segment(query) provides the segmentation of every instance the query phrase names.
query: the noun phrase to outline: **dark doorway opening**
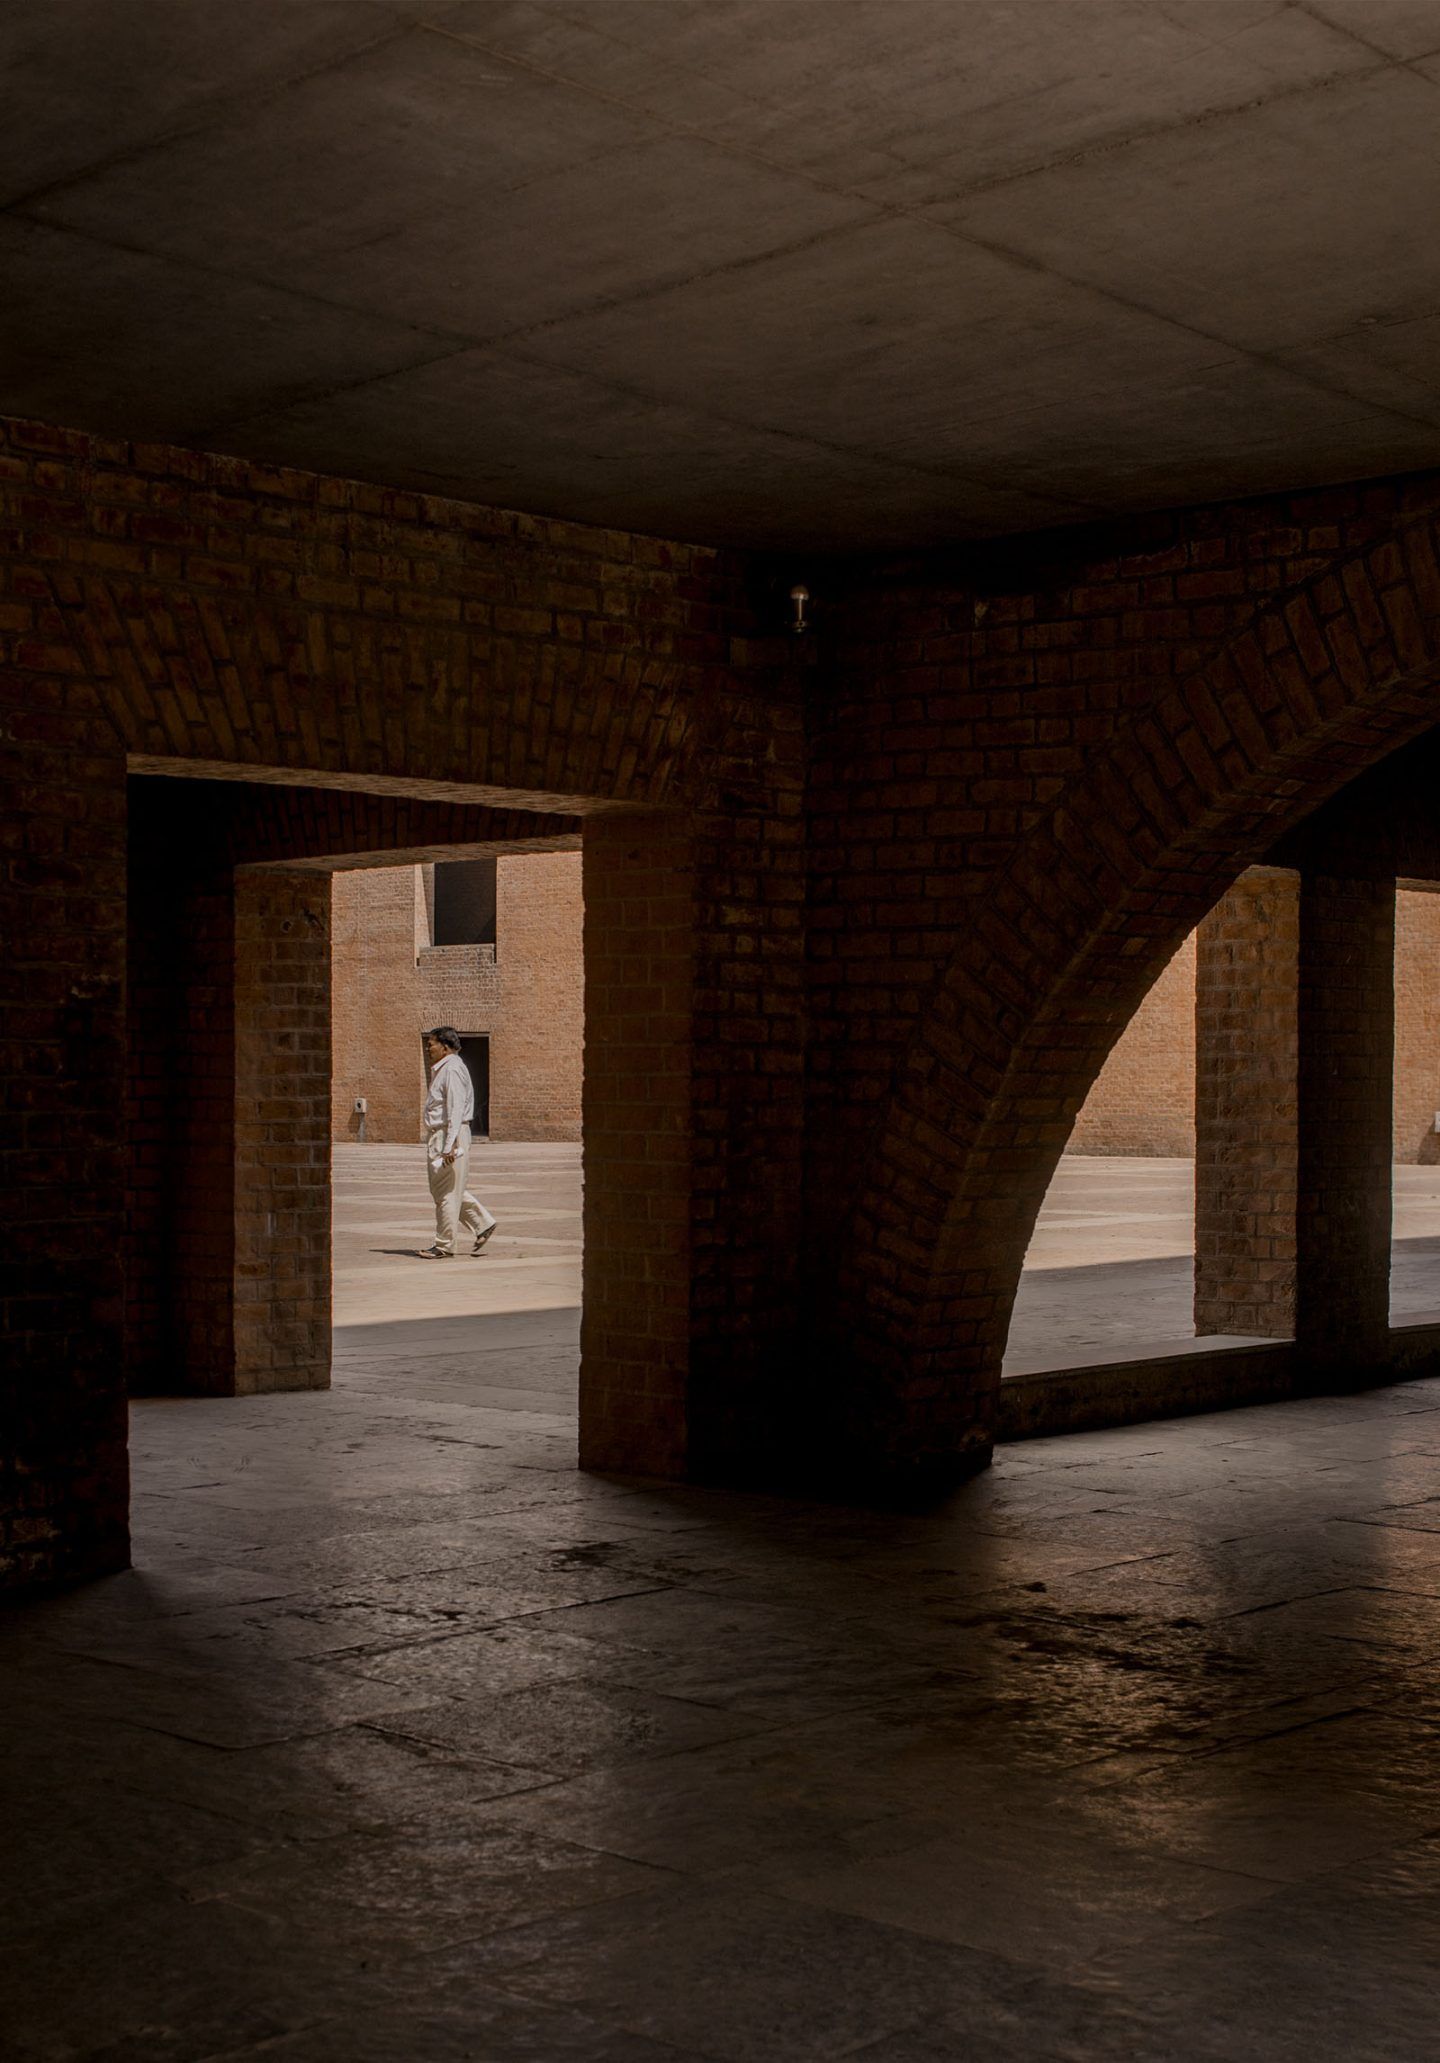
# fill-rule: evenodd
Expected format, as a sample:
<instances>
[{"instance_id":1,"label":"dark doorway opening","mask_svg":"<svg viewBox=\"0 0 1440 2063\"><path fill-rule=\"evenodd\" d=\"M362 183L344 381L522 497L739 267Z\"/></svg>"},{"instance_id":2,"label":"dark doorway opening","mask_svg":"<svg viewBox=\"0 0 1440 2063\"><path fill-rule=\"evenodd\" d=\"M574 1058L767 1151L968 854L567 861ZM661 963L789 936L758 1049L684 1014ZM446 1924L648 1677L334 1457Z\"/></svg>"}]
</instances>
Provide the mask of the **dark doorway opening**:
<instances>
[{"instance_id":1,"label":"dark doorway opening","mask_svg":"<svg viewBox=\"0 0 1440 2063\"><path fill-rule=\"evenodd\" d=\"M490 1040L488 1035L461 1035L461 1057L471 1076L474 1099L474 1114L472 1122L472 1136L476 1138L488 1138L490 1126L490 1078L489 1055Z\"/></svg>"}]
</instances>

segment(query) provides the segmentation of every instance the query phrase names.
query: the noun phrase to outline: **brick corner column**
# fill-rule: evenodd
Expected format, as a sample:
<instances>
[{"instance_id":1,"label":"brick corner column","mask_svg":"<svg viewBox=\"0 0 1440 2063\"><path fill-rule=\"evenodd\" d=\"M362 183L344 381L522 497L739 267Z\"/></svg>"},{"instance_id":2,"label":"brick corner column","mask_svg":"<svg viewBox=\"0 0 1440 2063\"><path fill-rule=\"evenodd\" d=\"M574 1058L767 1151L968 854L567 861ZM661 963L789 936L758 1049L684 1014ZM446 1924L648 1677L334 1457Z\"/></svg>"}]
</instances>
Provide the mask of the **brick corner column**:
<instances>
[{"instance_id":1,"label":"brick corner column","mask_svg":"<svg viewBox=\"0 0 1440 2063\"><path fill-rule=\"evenodd\" d=\"M1312 1375L1321 1380L1380 1368L1387 1358L1392 1174L1394 881L1325 873L1323 863L1300 872L1250 868L1200 927L1197 955L1196 1332L1294 1338Z\"/></svg>"},{"instance_id":2,"label":"brick corner column","mask_svg":"<svg viewBox=\"0 0 1440 2063\"><path fill-rule=\"evenodd\" d=\"M126 1357L131 1392L222 1396L327 1385L330 1359L329 1135L329 879L319 872L234 872L210 835L205 784L177 780L136 801L130 872L127 1124L129 1158Z\"/></svg>"},{"instance_id":3,"label":"brick corner column","mask_svg":"<svg viewBox=\"0 0 1440 2063\"><path fill-rule=\"evenodd\" d=\"M330 879L315 871L239 871L235 876L234 1329L234 1393L328 1388L331 1356Z\"/></svg>"},{"instance_id":4,"label":"brick corner column","mask_svg":"<svg viewBox=\"0 0 1440 2063\"><path fill-rule=\"evenodd\" d=\"M128 879L128 958L126 1048L126 1368L130 1394L229 1394L232 1387L234 1230L230 1175L234 1149L234 906L231 876L208 841L193 782L159 783L160 795L132 792Z\"/></svg>"},{"instance_id":5,"label":"brick corner column","mask_svg":"<svg viewBox=\"0 0 1440 2063\"><path fill-rule=\"evenodd\" d=\"M689 1463L691 1330L692 1064L696 914L694 833L679 815L646 812L594 816L586 825L583 842L585 1030L583 1086L584 1242L580 1388L580 1466L678 1479Z\"/></svg>"},{"instance_id":6,"label":"brick corner column","mask_svg":"<svg viewBox=\"0 0 1440 2063\"><path fill-rule=\"evenodd\" d=\"M1384 1365L1388 1357L1390 1256L1392 1232L1394 961L1395 880L1340 878L1318 869L1304 873L1300 912L1296 1339L1316 1370L1363 1374Z\"/></svg>"},{"instance_id":7,"label":"brick corner column","mask_svg":"<svg viewBox=\"0 0 1440 2063\"><path fill-rule=\"evenodd\" d=\"M129 1562L127 1416L124 1388L122 1285L125 917L125 769L113 733L66 684L0 673L0 940L0 1459L0 1592L74 1581L122 1568Z\"/></svg>"},{"instance_id":8,"label":"brick corner column","mask_svg":"<svg viewBox=\"0 0 1440 2063\"><path fill-rule=\"evenodd\" d=\"M1300 876L1289 869L1254 867L1244 872L1198 928L1196 964L1195 1328L1197 1335L1229 1334L1286 1338L1294 1334L1298 1113L1298 988L1300 940Z\"/></svg>"}]
</instances>

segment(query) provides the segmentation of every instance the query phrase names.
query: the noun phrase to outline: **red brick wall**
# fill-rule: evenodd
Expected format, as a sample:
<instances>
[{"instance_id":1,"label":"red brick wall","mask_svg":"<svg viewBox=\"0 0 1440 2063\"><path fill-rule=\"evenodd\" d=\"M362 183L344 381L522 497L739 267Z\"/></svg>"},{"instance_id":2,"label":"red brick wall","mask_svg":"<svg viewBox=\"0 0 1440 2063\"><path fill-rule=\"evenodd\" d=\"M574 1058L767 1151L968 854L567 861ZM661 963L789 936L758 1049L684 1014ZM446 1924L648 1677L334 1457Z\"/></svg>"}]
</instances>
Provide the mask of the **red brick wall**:
<instances>
[{"instance_id":1,"label":"red brick wall","mask_svg":"<svg viewBox=\"0 0 1440 2063\"><path fill-rule=\"evenodd\" d=\"M258 871L235 876L235 1139L233 1181L235 1228L235 1392L240 1393L327 1387L330 1367L330 959L328 883L313 874Z\"/></svg>"},{"instance_id":2,"label":"red brick wall","mask_svg":"<svg viewBox=\"0 0 1440 2063\"><path fill-rule=\"evenodd\" d=\"M353 1104L361 1096L368 1104L363 1135L371 1142L415 1141L420 1136L420 1108L424 1090L424 1061L419 1032L437 1018L424 1019L416 982L416 951L428 940L419 893L419 869L410 866L337 872L332 879L333 1028L332 1131L337 1140L359 1139L361 1125Z\"/></svg>"},{"instance_id":3,"label":"red brick wall","mask_svg":"<svg viewBox=\"0 0 1440 2063\"><path fill-rule=\"evenodd\" d=\"M1194 939L1192 935L1155 983L1106 1061L1079 1114L1068 1150L1077 1154L1190 1155L1194 1150L1195 1053ZM1402 892L1397 897L1395 962L1394 1161L1402 1165L1440 1161L1440 1140L1433 1123L1440 1106L1440 897L1432 891Z\"/></svg>"},{"instance_id":4,"label":"red brick wall","mask_svg":"<svg viewBox=\"0 0 1440 2063\"><path fill-rule=\"evenodd\" d=\"M933 558L851 578L830 616L830 664L814 727L811 953L814 1020L811 1063L817 1091L814 1179L826 1190L877 1118L930 986L955 955L978 896L1105 749L1278 596L1322 574L1335 555L1386 535L1404 501L1403 490L1381 486L1167 514L1097 531L1078 530L972 552L961 571ZM1212 768L1215 747L1196 731L1183 756L1136 752L1135 773L1145 782L1111 824L1092 818L1075 827L1081 865L1096 880L1120 861L1137 807L1157 829L1173 820L1181 793ZM1037 912L1034 944L1051 947Z\"/></svg>"},{"instance_id":5,"label":"red brick wall","mask_svg":"<svg viewBox=\"0 0 1440 2063\"><path fill-rule=\"evenodd\" d=\"M501 855L497 861L497 943L493 946L431 947L423 886L418 869L367 869L334 876L334 1137L358 1139L357 1096L368 1100L365 1135L369 1143L417 1139L423 1084L420 1031L438 1022L490 1038L490 1137L499 1140L579 1140L583 1018L581 861L579 853Z\"/></svg>"},{"instance_id":6,"label":"red brick wall","mask_svg":"<svg viewBox=\"0 0 1440 2063\"><path fill-rule=\"evenodd\" d=\"M1276 868L1250 868L1203 922L1198 934L1196 1008L1196 1241L1195 1332L1288 1338L1294 1331L1298 1114L1298 1015L1300 879L1294 872Z\"/></svg>"},{"instance_id":7,"label":"red brick wall","mask_svg":"<svg viewBox=\"0 0 1440 2063\"><path fill-rule=\"evenodd\" d=\"M695 940L692 1389L689 1402L692 1471L708 1478L785 1484L829 1478L834 1467L846 1468L841 1411L825 1364L807 1351L803 1306L805 1095L809 1028L805 975L806 837L806 683L814 654L757 642L746 653L718 794L719 809L696 818L697 897Z\"/></svg>"},{"instance_id":8,"label":"red brick wall","mask_svg":"<svg viewBox=\"0 0 1440 2063\"><path fill-rule=\"evenodd\" d=\"M490 1047L491 1136L499 1140L577 1141L581 1131L581 1078L584 1029L581 855L563 853L550 856L501 857L497 869L497 961L499 994Z\"/></svg>"},{"instance_id":9,"label":"red brick wall","mask_svg":"<svg viewBox=\"0 0 1440 2063\"><path fill-rule=\"evenodd\" d=\"M1195 1149L1195 938L1192 934L1165 968L1110 1053L1077 1118L1067 1150L1078 1155L1192 1156Z\"/></svg>"},{"instance_id":10,"label":"red brick wall","mask_svg":"<svg viewBox=\"0 0 1440 2063\"><path fill-rule=\"evenodd\" d=\"M1394 1152L1396 1162L1433 1164L1440 1160L1440 1136L1434 1129L1435 1114L1440 1110L1440 894L1402 891L1396 898L1395 991Z\"/></svg>"},{"instance_id":11,"label":"red brick wall","mask_svg":"<svg viewBox=\"0 0 1440 2063\"><path fill-rule=\"evenodd\" d=\"M419 1031L437 1024L451 1024L464 1035L492 1034L503 1015L503 980L494 945L478 944L432 947L426 943L410 973L414 1048L420 1047ZM417 1137L419 1130L419 1102L413 1101L407 1138ZM492 1114L491 1137L495 1135Z\"/></svg>"}]
</instances>

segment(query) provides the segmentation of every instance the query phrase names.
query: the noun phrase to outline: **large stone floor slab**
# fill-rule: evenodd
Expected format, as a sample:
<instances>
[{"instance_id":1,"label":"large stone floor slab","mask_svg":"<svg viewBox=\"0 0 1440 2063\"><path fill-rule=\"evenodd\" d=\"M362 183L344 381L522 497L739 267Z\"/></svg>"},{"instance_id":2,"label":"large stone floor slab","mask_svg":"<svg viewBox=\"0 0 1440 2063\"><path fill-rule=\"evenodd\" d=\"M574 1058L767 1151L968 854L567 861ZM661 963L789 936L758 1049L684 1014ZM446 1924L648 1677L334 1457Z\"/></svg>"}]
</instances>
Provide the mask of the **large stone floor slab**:
<instances>
[{"instance_id":1,"label":"large stone floor slab","mask_svg":"<svg viewBox=\"0 0 1440 2063\"><path fill-rule=\"evenodd\" d=\"M1440 1909L1440 1383L1020 1445L938 1508L902 1515L582 1477L573 1468L573 1258L574 1216L547 1216L568 1149L494 1149L484 1175L501 1223L491 1260L428 1268L397 1251L426 1230L403 1149L361 1210L341 1191L341 1329L333 1392L239 1400L148 1400L134 1409L136 1565L131 1573L4 1613L0 1623L0 1760L6 1869L0 1873L0 2053L8 2063L528 2063L826 2059L1169 2063L1414 2063L1435 2053L1433 1982Z\"/></svg>"}]
</instances>

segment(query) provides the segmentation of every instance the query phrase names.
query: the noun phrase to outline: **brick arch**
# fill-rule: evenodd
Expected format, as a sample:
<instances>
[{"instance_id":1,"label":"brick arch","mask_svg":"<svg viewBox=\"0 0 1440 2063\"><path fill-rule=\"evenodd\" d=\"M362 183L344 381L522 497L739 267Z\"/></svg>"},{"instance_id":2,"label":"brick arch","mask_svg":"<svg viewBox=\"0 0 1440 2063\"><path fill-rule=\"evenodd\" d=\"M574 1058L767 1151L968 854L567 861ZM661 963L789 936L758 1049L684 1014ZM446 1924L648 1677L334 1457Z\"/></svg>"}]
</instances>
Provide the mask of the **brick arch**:
<instances>
[{"instance_id":1,"label":"brick arch","mask_svg":"<svg viewBox=\"0 0 1440 2063\"><path fill-rule=\"evenodd\" d=\"M708 590L702 602L686 592L705 583L602 561L611 534L558 525L565 543L549 542L540 524L531 543L477 541L424 586L392 572L371 591L349 571L362 552L334 545L346 563L343 578L305 574L291 584L328 600L276 599L243 578L247 568L218 560L208 576L233 571L235 587L197 587L191 559L184 579L50 575L48 620L70 647L46 646L36 670L82 672L135 767L242 770L253 778L341 776L354 784L450 783L457 799L484 793L534 809L571 810L591 805L712 807L732 761L745 761L746 693L728 664L729 634L749 627L738 598L732 622ZM471 593L585 594L554 575L593 579L589 613L472 601ZM220 548L239 554L256 540L239 516ZM576 570L572 555L587 546L595 561Z\"/></svg>"},{"instance_id":2,"label":"brick arch","mask_svg":"<svg viewBox=\"0 0 1440 2063\"><path fill-rule=\"evenodd\" d=\"M928 999L897 1075L858 1194L866 1200L851 1243L856 1260L838 1301L847 1371L834 1435L841 1450L874 1455L888 1436L909 1470L952 1474L959 1456L987 1451L1010 1312L1033 1223L1082 1101L1106 1056L1165 962L1238 873L1358 773L1437 722L1434 685L1440 670L1440 541L1434 521L1420 518L1282 596L1201 667L1128 722L1081 778L1070 784L978 900L964 939Z\"/></svg>"}]
</instances>

